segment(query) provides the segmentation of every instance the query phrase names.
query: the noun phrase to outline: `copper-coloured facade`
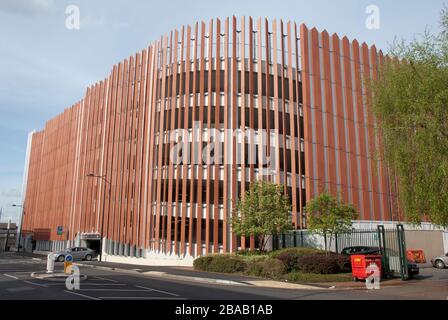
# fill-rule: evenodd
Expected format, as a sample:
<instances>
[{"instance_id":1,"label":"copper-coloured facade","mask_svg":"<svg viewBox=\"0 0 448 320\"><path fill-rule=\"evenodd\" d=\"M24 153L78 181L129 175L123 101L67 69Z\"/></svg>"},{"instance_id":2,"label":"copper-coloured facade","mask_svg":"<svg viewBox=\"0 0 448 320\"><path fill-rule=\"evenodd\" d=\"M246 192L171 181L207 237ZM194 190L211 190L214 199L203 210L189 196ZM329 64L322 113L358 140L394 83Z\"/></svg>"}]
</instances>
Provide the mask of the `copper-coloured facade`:
<instances>
[{"instance_id":1,"label":"copper-coloured facade","mask_svg":"<svg viewBox=\"0 0 448 320\"><path fill-rule=\"evenodd\" d=\"M46 123L45 129L33 135L28 173L23 230L45 240L75 242L83 233L101 233L106 240L105 250L112 254L149 250L179 256L234 251L238 248L255 248L257 239L236 237L229 226L235 200L248 189L250 183L260 178L283 184L292 204L292 221L296 229L307 228L303 208L309 200L326 190L355 205L362 220L399 220L396 197L396 181L382 161L382 144L377 131L378 125L370 109L369 79L376 78L384 56L376 48L300 25L292 22L232 18L183 27L171 32L144 50L114 66L108 78L88 88L84 99ZM101 175L106 179L87 177L89 173Z\"/></svg>"}]
</instances>

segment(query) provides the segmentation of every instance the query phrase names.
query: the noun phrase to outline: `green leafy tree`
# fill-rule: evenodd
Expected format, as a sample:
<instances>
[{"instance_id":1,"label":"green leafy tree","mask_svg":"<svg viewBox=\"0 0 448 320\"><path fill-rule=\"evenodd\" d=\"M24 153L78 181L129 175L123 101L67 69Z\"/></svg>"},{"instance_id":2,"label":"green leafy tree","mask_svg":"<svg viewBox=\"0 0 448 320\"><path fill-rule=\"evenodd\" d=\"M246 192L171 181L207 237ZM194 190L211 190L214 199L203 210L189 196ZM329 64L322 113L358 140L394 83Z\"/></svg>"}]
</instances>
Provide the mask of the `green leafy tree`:
<instances>
[{"instance_id":1,"label":"green leafy tree","mask_svg":"<svg viewBox=\"0 0 448 320\"><path fill-rule=\"evenodd\" d=\"M398 178L398 193L400 205L407 219L417 224L426 218L436 224L448 227L448 12L446 6L441 15L442 32L436 36L426 30L422 36L410 42L395 41L388 55L392 59L387 59L380 69L380 77L372 83L373 99L372 104L384 146L384 159L391 170Z\"/></svg>"},{"instance_id":2,"label":"green leafy tree","mask_svg":"<svg viewBox=\"0 0 448 320\"><path fill-rule=\"evenodd\" d=\"M336 198L325 192L320 195L316 198L310 201L304 209L304 211L308 213L308 230L313 233L322 235L324 237L325 251L328 252L328 248L331 247L331 243L333 235L346 232L350 230L352 226L352 220L357 219L357 213L355 208L351 205L344 204L343 202ZM328 246L327 244L327 237L331 238Z\"/></svg>"},{"instance_id":3,"label":"green leafy tree","mask_svg":"<svg viewBox=\"0 0 448 320\"><path fill-rule=\"evenodd\" d=\"M259 181L252 184L249 189L242 198L237 201L235 213L233 211L232 226L233 232L238 236L244 236L248 237L252 235L258 237L260 245L260 251L264 251L267 242L266 240L269 235L275 239L278 235L283 233L292 229L290 214L291 207L289 199L284 194L284 187L265 181Z\"/></svg>"}]
</instances>

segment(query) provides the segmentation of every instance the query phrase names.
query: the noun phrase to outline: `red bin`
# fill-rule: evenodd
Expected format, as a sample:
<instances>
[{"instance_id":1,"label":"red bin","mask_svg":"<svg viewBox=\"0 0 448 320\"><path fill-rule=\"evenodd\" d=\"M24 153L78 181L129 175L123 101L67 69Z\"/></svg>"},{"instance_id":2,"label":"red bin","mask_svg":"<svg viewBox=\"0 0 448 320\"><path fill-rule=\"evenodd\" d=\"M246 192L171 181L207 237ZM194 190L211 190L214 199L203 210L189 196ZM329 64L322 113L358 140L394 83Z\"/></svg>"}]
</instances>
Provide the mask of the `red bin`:
<instances>
[{"instance_id":1,"label":"red bin","mask_svg":"<svg viewBox=\"0 0 448 320\"><path fill-rule=\"evenodd\" d=\"M381 277L382 265L382 255L352 255L351 257L352 275L355 280L364 280L368 278L372 273L367 271L368 267L373 263L378 267Z\"/></svg>"}]
</instances>

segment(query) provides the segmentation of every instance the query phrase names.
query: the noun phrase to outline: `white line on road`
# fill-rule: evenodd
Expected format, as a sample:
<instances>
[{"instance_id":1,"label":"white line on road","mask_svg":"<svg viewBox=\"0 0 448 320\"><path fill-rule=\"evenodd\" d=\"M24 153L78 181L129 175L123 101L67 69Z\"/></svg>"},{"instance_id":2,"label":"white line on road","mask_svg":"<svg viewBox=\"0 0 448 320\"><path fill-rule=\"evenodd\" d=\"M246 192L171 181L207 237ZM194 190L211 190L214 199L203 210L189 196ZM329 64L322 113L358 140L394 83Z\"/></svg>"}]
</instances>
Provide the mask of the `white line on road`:
<instances>
[{"instance_id":1,"label":"white line on road","mask_svg":"<svg viewBox=\"0 0 448 320\"><path fill-rule=\"evenodd\" d=\"M80 296L86 298L93 300L101 300L101 298L98 298L85 295L75 292L66 290L64 290L64 292Z\"/></svg>"},{"instance_id":2,"label":"white line on road","mask_svg":"<svg viewBox=\"0 0 448 320\"><path fill-rule=\"evenodd\" d=\"M100 280L107 281L115 283L118 283L119 281L114 280L101 277L97 276L94 276L94 278Z\"/></svg>"},{"instance_id":3,"label":"white line on road","mask_svg":"<svg viewBox=\"0 0 448 320\"><path fill-rule=\"evenodd\" d=\"M41 284L29 281L24 281L24 282L29 284L38 286L43 287L49 288L47 287L49 286Z\"/></svg>"},{"instance_id":4,"label":"white line on road","mask_svg":"<svg viewBox=\"0 0 448 320\"><path fill-rule=\"evenodd\" d=\"M126 284L104 283L81 283L83 287L84 286L126 286ZM52 284L48 284L48 286L65 286L65 283L50 283Z\"/></svg>"},{"instance_id":5,"label":"white line on road","mask_svg":"<svg viewBox=\"0 0 448 320\"><path fill-rule=\"evenodd\" d=\"M137 289L138 288L144 289L157 292L162 293L169 295L176 296L178 297L180 295L164 291L151 288L140 286L136 285Z\"/></svg>"},{"instance_id":6,"label":"white line on road","mask_svg":"<svg viewBox=\"0 0 448 320\"><path fill-rule=\"evenodd\" d=\"M17 292L28 291L35 290L34 288L30 287L18 287L14 288L7 288L5 289L6 291L15 293Z\"/></svg>"},{"instance_id":7,"label":"white line on road","mask_svg":"<svg viewBox=\"0 0 448 320\"><path fill-rule=\"evenodd\" d=\"M179 297L175 298L159 297L98 297L101 299L114 299L123 300L127 299L134 300L188 300L185 298Z\"/></svg>"},{"instance_id":8,"label":"white line on road","mask_svg":"<svg viewBox=\"0 0 448 320\"><path fill-rule=\"evenodd\" d=\"M79 291L103 291L120 292L148 292L148 290L144 290L130 289L113 289L101 288L95 289L92 288L88 289L79 289Z\"/></svg>"},{"instance_id":9,"label":"white line on road","mask_svg":"<svg viewBox=\"0 0 448 320\"><path fill-rule=\"evenodd\" d=\"M4 276L17 280L20 279L16 277L8 274L3 274Z\"/></svg>"}]
</instances>

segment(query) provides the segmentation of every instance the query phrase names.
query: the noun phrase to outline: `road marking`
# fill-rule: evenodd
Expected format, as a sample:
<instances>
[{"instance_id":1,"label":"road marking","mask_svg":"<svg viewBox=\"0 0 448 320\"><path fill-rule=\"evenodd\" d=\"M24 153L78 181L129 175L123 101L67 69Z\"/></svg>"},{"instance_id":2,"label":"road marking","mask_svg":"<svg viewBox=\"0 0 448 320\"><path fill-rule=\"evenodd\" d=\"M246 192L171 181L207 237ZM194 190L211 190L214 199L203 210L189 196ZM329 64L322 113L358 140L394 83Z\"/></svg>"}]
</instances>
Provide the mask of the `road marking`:
<instances>
[{"instance_id":1,"label":"road marking","mask_svg":"<svg viewBox=\"0 0 448 320\"><path fill-rule=\"evenodd\" d=\"M7 288L6 290L9 292L17 292L28 291L35 290L34 288L28 287L18 287L16 288Z\"/></svg>"},{"instance_id":2,"label":"road marking","mask_svg":"<svg viewBox=\"0 0 448 320\"><path fill-rule=\"evenodd\" d=\"M8 274L3 274L4 276L17 280L20 279L16 277Z\"/></svg>"},{"instance_id":3,"label":"road marking","mask_svg":"<svg viewBox=\"0 0 448 320\"><path fill-rule=\"evenodd\" d=\"M43 287L49 288L47 287L49 286L41 284L29 281L24 281L24 282L29 284L38 286Z\"/></svg>"},{"instance_id":4,"label":"road marking","mask_svg":"<svg viewBox=\"0 0 448 320\"><path fill-rule=\"evenodd\" d=\"M100 280L107 281L111 282L118 283L119 281L114 280L101 277L97 276L96 276L93 278Z\"/></svg>"},{"instance_id":5,"label":"road marking","mask_svg":"<svg viewBox=\"0 0 448 320\"><path fill-rule=\"evenodd\" d=\"M136 285L137 288L139 288L143 289L157 292L162 293L169 295L176 296L178 297L180 295L164 291L151 288L140 286Z\"/></svg>"},{"instance_id":6,"label":"road marking","mask_svg":"<svg viewBox=\"0 0 448 320\"><path fill-rule=\"evenodd\" d=\"M72 291L64 290L64 292L72 294L86 298L93 300L101 300L101 298L98 298L85 295L75 292Z\"/></svg>"},{"instance_id":7,"label":"road marking","mask_svg":"<svg viewBox=\"0 0 448 320\"><path fill-rule=\"evenodd\" d=\"M123 300L127 299L134 300L188 300L185 298L180 297L176 298L158 297L98 297L101 299L116 299Z\"/></svg>"},{"instance_id":8,"label":"road marking","mask_svg":"<svg viewBox=\"0 0 448 320\"><path fill-rule=\"evenodd\" d=\"M85 286L126 286L126 284L122 284L106 283L86 283L82 282L82 285ZM48 286L65 286L65 283L50 283L52 284L48 284Z\"/></svg>"},{"instance_id":9,"label":"road marking","mask_svg":"<svg viewBox=\"0 0 448 320\"><path fill-rule=\"evenodd\" d=\"M95 289L89 288L91 289L81 289L78 291L103 291L120 292L148 292L148 290L144 290L130 289L115 289L99 288Z\"/></svg>"}]
</instances>

